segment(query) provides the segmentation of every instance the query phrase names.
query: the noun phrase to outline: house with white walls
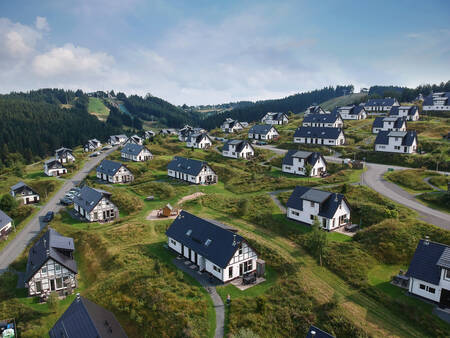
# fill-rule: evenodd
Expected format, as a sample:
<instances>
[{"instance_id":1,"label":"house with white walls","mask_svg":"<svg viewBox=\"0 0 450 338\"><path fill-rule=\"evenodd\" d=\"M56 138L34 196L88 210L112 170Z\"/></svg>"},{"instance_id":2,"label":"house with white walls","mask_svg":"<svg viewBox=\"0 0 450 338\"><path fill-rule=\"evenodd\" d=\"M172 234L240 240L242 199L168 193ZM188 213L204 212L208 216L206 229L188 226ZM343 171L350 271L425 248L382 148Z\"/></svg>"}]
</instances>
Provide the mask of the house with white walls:
<instances>
[{"instance_id":1,"label":"house with white walls","mask_svg":"<svg viewBox=\"0 0 450 338\"><path fill-rule=\"evenodd\" d=\"M320 226L324 229L330 231L346 225L350 224L350 216L351 211L350 206L343 194L329 192L302 186L296 186L287 203L287 217L290 219L311 225L313 224L315 218L319 219Z\"/></svg>"},{"instance_id":2,"label":"house with white walls","mask_svg":"<svg viewBox=\"0 0 450 338\"><path fill-rule=\"evenodd\" d=\"M271 125L267 124L261 124L259 125L255 125L251 127L248 134L248 138L258 140L264 140L268 141L270 140L277 139L279 135L279 134L276 128Z\"/></svg>"},{"instance_id":3,"label":"house with white walls","mask_svg":"<svg viewBox=\"0 0 450 338\"><path fill-rule=\"evenodd\" d=\"M111 193L106 191L89 187L85 185L74 197L74 210L83 218L89 222L105 222L112 221L119 217L119 209L112 203L110 199L112 195Z\"/></svg>"},{"instance_id":4,"label":"house with white walls","mask_svg":"<svg viewBox=\"0 0 450 338\"><path fill-rule=\"evenodd\" d=\"M109 139L108 143L113 146L119 145L123 145L128 139L128 138L126 135L122 134L118 135L111 135Z\"/></svg>"},{"instance_id":5,"label":"house with white walls","mask_svg":"<svg viewBox=\"0 0 450 338\"><path fill-rule=\"evenodd\" d=\"M4 238L6 236L12 231L13 227L13 220L5 213L1 210L0 211L0 239Z\"/></svg>"},{"instance_id":6,"label":"house with white walls","mask_svg":"<svg viewBox=\"0 0 450 338\"><path fill-rule=\"evenodd\" d=\"M428 239L423 239L419 241L405 277L409 277L408 288L409 293L439 304L440 308L450 308L450 246L441 243L433 242Z\"/></svg>"},{"instance_id":7,"label":"house with white walls","mask_svg":"<svg viewBox=\"0 0 450 338\"><path fill-rule=\"evenodd\" d=\"M305 110L304 116L306 116L310 114L328 114L331 112L329 111L325 111L324 109L317 105L313 105L309 107Z\"/></svg>"},{"instance_id":8,"label":"house with white walls","mask_svg":"<svg viewBox=\"0 0 450 338\"><path fill-rule=\"evenodd\" d=\"M94 138L87 141L83 148L85 152L95 151L96 150L100 148L101 148L102 144L99 140Z\"/></svg>"},{"instance_id":9,"label":"house with white walls","mask_svg":"<svg viewBox=\"0 0 450 338\"><path fill-rule=\"evenodd\" d=\"M312 177L320 177L324 173L326 173L326 168L327 164L324 157L320 153L316 152L301 151L295 150L289 150L283 159L282 164L282 171L288 173L305 176L307 174L307 170L308 164L310 169L309 176Z\"/></svg>"},{"instance_id":10,"label":"house with white walls","mask_svg":"<svg viewBox=\"0 0 450 338\"><path fill-rule=\"evenodd\" d=\"M130 170L123 164L119 162L104 159L99 165L96 169L96 176L101 180L110 183L117 183L115 184L124 183L128 183L134 181L134 176Z\"/></svg>"},{"instance_id":11,"label":"house with white walls","mask_svg":"<svg viewBox=\"0 0 450 338\"><path fill-rule=\"evenodd\" d=\"M64 164L65 163L74 162L75 160L75 158L73 154L73 150L68 148L63 147L58 149L55 152L55 159Z\"/></svg>"},{"instance_id":12,"label":"house with white walls","mask_svg":"<svg viewBox=\"0 0 450 338\"><path fill-rule=\"evenodd\" d=\"M254 149L252 145L246 140L230 140L226 141L222 149L222 154L224 157L237 158L241 158L248 159L254 156Z\"/></svg>"},{"instance_id":13,"label":"house with white walls","mask_svg":"<svg viewBox=\"0 0 450 338\"><path fill-rule=\"evenodd\" d=\"M412 105L414 106L393 106L390 111L389 114L390 117L404 117L406 120L411 121L418 121L420 116L419 115L419 110L418 106Z\"/></svg>"},{"instance_id":14,"label":"house with white walls","mask_svg":"<svg viewBox=\"0 0 450 338\"><path fill-rule=\"evenodd\" d=\"M359 120L366 119L367 117L367 113L363 105L351 105L347 106L344 106L335 108L332 113L339 113L342 119L345 120Z\"/></svg>"},{"instance_id":15,"label":"house with white walls","mask_svg":"<svg viewBox=\"0 0 450 338\"><path fill-rule=\"evenodd\" d=\"M186 147L190 148L205 149L210 148L212 145L212 140L207 133L192 133L187 137L186 142Z\"/></svg>"},{"instance_id":16,"label":"house with white walls","mask_svg":"<svg viewBox=\"0 0 450 338\"><path fill-rule=\"evenodd\" d=\"M345 137L343 129L339 128L319 127L306 127L302 126L302 127L297 128L294 134L294 143L307 144L327 145L332 146L337 146L345 144Z\"/></svg>"},{"instance_id":17,"label":"house with white walls","mask_svg":"<svg viewBox=\"0 0 450 338\"><path fill-rule=\"evenodd\" d=\"M127 160L138 162L141 162L153 159L153 156L149 149L148 150L145 146L131 143L128 143L123 147L121 151L121 155L122 159Z\"/></svg>"},{"instance_id":18,"label":"house with white walls","mask_svg":"<svg viewBox=\"0 0 450 338\"><path fill-rule=\"evenodd\" d=\"M205 185L213 184L217 183L218 179L217 175L214 171L206 162L193 159L175 156L172 161L168 165L168 176L174 178L195 184L200 184Z\"/></svg>"},{"instance_id":19,"label":"house with white walls","mask_svg":"<svg viewBox=\"0 0 450 338\"><path fill-rule=\"evenodd\" d=\"M143 145L144 141L145 140L136 134L131 136L125 141L124 145L130 144Z\"/></svg>"},{"instance_id":20,"label":"house with white walls","mask_svg":"<svg viewBox=\"0 0 450 338\"><path fill-rule=\"evenodd\" d=\"M339 113L321 114L315 113L317 114L310 114L304 117L302 122L302 126L307 127L316 127L339 128L343 128L343 120Z\"/></svg>"},{"instance_id":21,"label":"house with white walls","mask_svg":"<svg viewBox=\"0 0 450 338\"><path fill-rule=\"evenodd\" d=\"M382 152L400 153L407 154L417 153L418 140L417 135L415 131L380 131L377 135L375 142L375 151Z\"/></svg>"},{"instance_id":22,"label":"house with white walls","mask_svg":"<svg viewBox=\"0 0 450 338\"><path fill-rule=\"evenodd\" d=\"M377 133L380 131L406 131L407 127L406 118L402 117L389 116L387 117L379 116L374 119L374 121L372 127L372 133Z\"/></svg>"},{"instance_id":23,"label":"house with white walls","mask_svg":"<svg viewBox=\"0 0 450 338\"><path fill-rule=\"evenodd\" d=\"M231 119L232 118L227 118L220 127L222 131L222 132L229 133L233 133L242 130L244 127L239 121Z\"/></svg>"},{"instance_id":24,"label":"house with white walls","mask_svg":"<svg viewBox=\"0 0 450 338\"><path fill-rule=\"evenodd\" d=\"M258 254L244 238L236 233L237 231L228 227L225 225L203 219L185 211L182 211L166 231L169 248L195 265L199 271L208 273L223 282L228 282L243 276L248 273L256 271L257 266Z\"/></svg>"},{"instance_id":25,"label":"house with white walls","mask_svg":"<svg viewBox=\"0 0 450 338\"><path fill-rule=\"evenodd\" d=\"M39 194L33 189L29 186L23 182L22 181L10 187L10 193L16 200L20 200L25 205L39 202L40 198Z\"/></svg>"},{"instance_id":26,"label":"house with white walls","mask_svg":"<svg viewBox=\"0 0 450 338\"><path fill-rule=\"evenodd\" d=\"M369 99L364 105L364 107L366 111L369 115L377 115L388 114L392 107L394 106L398 106L400 105L397 100L398 99L392 98L382 98L380 99Z\"/></svg>"},{"instance_id":27,"label":"house with white walls","mask_svg":"<svg viewBox=\"0 0 450 338\"><path fill-rule=\"evenodd\" d=\"M63 175L67 173L67 169L62 165L60 161L59 161L54 158L52 158L44 162L44 173L48 176L59 176Z\"/></svg>"},{"instance_id":28,"label":"house with white walls","mask_svg":"<svg viewBox=\"0 0 450 338\"><path fill-rule=\"evenodd\" d=\"M422 107L423 111L444 112L450 112L450 92L440 92L436 93L433 93L425 97Z\"/></svg>"},{"instance_id":29,"label":"house with white walls","mask_svg":"<svg viewBox=\"0 0 450 338\"><path fill-rule=\"evenodd\" d=\"M29 296L48 295L52 292L56 292L61 296L71 294L73 289L77 288L77 265L73 255L75 248L73 239L69 237L64 237L50 227L46 233L32 246L29 252L28 257L25 275L25 286L27 287Z\"/></svg>"},{"instance_id":30,"label":"house with white walls","mask_svg":"<svg viewBox=\"0 0 450 338\"><path fill-rule=\"evenodd\" d=\"M264 124L277 125L281 125L288 124L289 120L287 115L285 113L277 112L268 112L262 117L261 122Z\"/></svg>"}]
</instances>

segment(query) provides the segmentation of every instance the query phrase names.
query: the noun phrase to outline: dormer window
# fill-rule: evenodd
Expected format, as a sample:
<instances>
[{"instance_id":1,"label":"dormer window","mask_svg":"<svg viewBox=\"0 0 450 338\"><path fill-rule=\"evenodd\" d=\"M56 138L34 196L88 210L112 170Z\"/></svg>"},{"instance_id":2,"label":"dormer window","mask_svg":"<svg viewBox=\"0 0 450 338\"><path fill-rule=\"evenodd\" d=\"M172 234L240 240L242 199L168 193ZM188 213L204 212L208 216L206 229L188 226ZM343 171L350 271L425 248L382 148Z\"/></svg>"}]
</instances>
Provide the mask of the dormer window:
<instances>
[{"instance_id":1,"label":"dormer window","mask_svg":"<svg viewBox=\"0 0 450 338\"><path fill-rule=\"evenodd\" d=\"M212 240L211 239L207 239L205 242L205 246L209 246L211 244Z\"/></svg>"},{"instance_id":2,"label":"dormer window","mask_svg":"<svg viewBox=\"0 0 450 338\"><path fill-rule=\"evenodd\" d=\"M187 236L190 236L192 234L192 230L190 228L186 233Z\"/></svg>"}]
</instances>

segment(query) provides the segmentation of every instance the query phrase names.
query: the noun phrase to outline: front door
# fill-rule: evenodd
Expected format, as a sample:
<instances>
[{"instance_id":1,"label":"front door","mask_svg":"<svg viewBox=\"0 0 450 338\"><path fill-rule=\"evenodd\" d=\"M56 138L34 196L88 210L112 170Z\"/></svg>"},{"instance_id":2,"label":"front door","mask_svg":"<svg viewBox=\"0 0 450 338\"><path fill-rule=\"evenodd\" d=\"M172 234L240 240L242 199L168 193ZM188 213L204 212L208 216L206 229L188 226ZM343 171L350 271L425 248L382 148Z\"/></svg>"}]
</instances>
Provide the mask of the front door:
<instances>
[{"instance_id":1,"label":"front door","mask_svg":"<svg viewBox=\"0 0 450 338\"><path fill-rule=\"evenodd\" d=\"M239 266L239 276L242 276L243 274L243 264L242 262Z\"/></svg>"},{"instance_id":2,"label":"front door","mask_svg":"<svg viewBox=\"0 0 450 338\"><path fill-rule=\"evenodd\" d=\"M26 199L25 204L28 204L29 202L29 198L27 196Z\"/></svg>"},{"instance_id":3,"label":"front door","mask_svg":"<svg viewBox=\"0 0 450 338\"><path fill-rule=\"evenodd\" d=\"M55 289L55 280L50 280L50 285L51 291L54 291Z\"/></svg>"},{"instance_id":4,"label":"front door","mask_svg":"<svg viewBox=\"0 0 450 338\"><path fill-rule=\"evenodd\" d=\"M188 259L191 260L191 250L189 247L188 252Z\"/></svg>"},{"instance_id":5,"label":"front door","mask_svg":"<svg viewBox=\"0 0 450 338\"><path fill-rule=\"evenodd\" d=\"M444 289L442 289L441 292L441 296L439 306L442 308L450 308L450 290Z\"/></svg>"}]
</instances>

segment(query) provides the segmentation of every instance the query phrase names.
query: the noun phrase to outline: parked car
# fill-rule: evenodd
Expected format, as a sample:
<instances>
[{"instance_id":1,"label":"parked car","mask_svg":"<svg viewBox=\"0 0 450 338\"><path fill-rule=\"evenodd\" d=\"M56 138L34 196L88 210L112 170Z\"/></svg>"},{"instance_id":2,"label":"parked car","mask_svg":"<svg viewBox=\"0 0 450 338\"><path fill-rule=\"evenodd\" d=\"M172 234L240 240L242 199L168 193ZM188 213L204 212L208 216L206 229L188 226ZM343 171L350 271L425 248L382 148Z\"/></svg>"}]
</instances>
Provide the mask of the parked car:
<instances>
[{"instance_id":1,"label":"parked car","mask_svg":"<svg viewBox=\"0 0 450 338\"><path fill-rule=\"evenodd\" d=\"M97 151L98 152L95 152L88 156L91 157L96 157L100 155L101 153Z\"/></svg>"},{"instance_id":2,"label":"parked car","mask_svg":"<svg viewBox=\"0 0 450 338\"><path fill-rule=\"evenodd\" d=\"M73 204L73 199L72 199L65 197L61 199L60 200L60 204L65 205L69 205Z\"/></svg>"},{"instance_id":3,"label":"parked car","mask_svg":"<svg viewBox=\"0 0 450 338\"><path fill-rule=\"evenodd\" d=\"M102 150L108 150L112 148L112 146L111 145L107 145L103 147Z\"/></svg>"},{"instance_id":4,"label":"parked car","mask_svg":"<svg viewBox=\"0 0 450 338\"><path fill-rule=\"evenodd\" d=\"M49 211L44 217L44 222L48 222L47 223L51 221L52 220L54 216L54 212L53 211Z\"/></svg>"}]
</instances>

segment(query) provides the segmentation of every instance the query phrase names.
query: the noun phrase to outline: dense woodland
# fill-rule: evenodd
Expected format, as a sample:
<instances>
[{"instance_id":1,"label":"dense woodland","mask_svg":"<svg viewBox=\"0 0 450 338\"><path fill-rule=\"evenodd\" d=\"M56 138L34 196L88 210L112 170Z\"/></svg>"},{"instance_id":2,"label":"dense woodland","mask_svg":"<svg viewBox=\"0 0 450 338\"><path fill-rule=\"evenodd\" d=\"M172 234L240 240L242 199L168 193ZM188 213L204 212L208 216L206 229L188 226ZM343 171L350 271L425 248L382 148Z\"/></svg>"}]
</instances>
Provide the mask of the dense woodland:
<instances>
[{"instance_id":1,"label":"dense woodland","mask_svg":"<svg viewBox=\"0 0 450 338\"><path fill-rule=\"evenodd\" d=\"M450 92L450 81L445 82L447 83L442 82L438 85L434 84L433 85L427 84L421 85L415 88L411 88L395 86L374 86L370 87L369 94L369 98L378 98L391 97L395 98L401 102L412 102L417 98L419 94L426 96L433 92Z\"/></svg>"}]
</instances>

